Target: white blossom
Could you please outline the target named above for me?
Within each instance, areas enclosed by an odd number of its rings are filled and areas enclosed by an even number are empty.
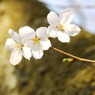
[[[31,27],[32,31],[28,33],[27,32],[26,38],[28,38],[28,41],[31,48],[32,54],[35,59],[41,59],[44,53],[43,50],[47,50],[51,47],[51,43],[49,39],[48,38],[47,28],[45,27],[42,27],[38,28],[35,32]],[[22,31],[25,30],[25,27],[22,27],[21,31],[22,29]]]
[[[72,11],[69,9],[67,9],[63,11],[59,16],[54,12],[51,11],[47,16],[47,19],[50,25],[48,28],[48,30],[50,37],[54,37],[52,38],[58,37],[58,40],[64,43],[65,42],[69,42],[70,40],[70,36],[77,36],[75,35],[79,34],[80,30],[80,28],[74,24],[71,24],[73,17],[74,16]]]
[[[25,36],[26,39],[27,37],[25,35],[28,35],[26,34],[32,31],[32,29],[30,27],[26,26],[24,27],[28,29],[25,31],[21,31],[22,29],[19,30],[19,34],[14,31],[11,29],[10,28],[9,33],[12,38],[9,38],[6,40],[5,47],[12,52],[10,58],[10,63],[14,65],[18,64],[22,59],[22,55],[23,56],[27,59],[30,60],[31,56],[32,56],[31,49],[28,45],[27,43],[29,43],[24,40],[24,37]]]

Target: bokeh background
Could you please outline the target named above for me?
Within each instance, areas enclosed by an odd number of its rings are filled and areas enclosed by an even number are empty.
[[[80,26],[82,30],[80,34],[75,37],[71,37],[71,39],[70,43],[65,43],[63,44],[56,39],[49,39],[52,41],[52,45],[55,47],[80,57],[91,59],[95,59],[95,35],[90,33],[95,33],[94,31],[95,27],[93,28],[90,28],[91,30],[88,29],[89,25],[88,24],[95,23],[95,19],[94,12],[95,14],[94,8],[94,4],[95,4],[94,0],[76,0],[76,2],[72,2],[75,0],[46,0],[42,1],[45,3],[38,2],[37,0],[0,0],[0,95],[95,95],[95,65],[91,63],[83,62],[78,62],[68,63],[62,62],[63,58],[68,57],[55,51],[50,49],[47,51],[45,51],[45,53],[42,59],[38,60],[36,60],[33,58],[29,61],[23,58],[23,60],[19,64],[15,66],[11,65],[9,61],[10,55],[10,51],[9,51],[4,47],[6,39],[10,37],[7,31],[11,28],[15,30],[16,32],[21,26],[25,26],[28,25],[35,29],[42,26],[48,26],[47,20],[46,17],[50,10],[52,10],[58,13],[62,11],[64,9],[70,7],[73,9],[76,15],[75,15],[73,23],[75,23]],[[85,6],[83,1],[88,2],[86,6]],[[92,22],[90,23],[90,18],[91,20],[93,15],[93,19]],[[80,10],[85,10],[83,9],[87,10],[85,12]],[[90,16],[88,17],[86,19],[86,16]],[[49,3],[45,2],[48,1]],[[82,15],[84,14],[85,16]],[[87,20],[88,22],[85,21]]]

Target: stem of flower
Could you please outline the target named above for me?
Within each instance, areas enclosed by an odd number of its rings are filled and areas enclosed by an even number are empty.
[[[54,47],[52,47],[50,48],[58,52],[66,55],[79,61],[83,61],[88,62],[95,63],[95,60],[86,59],[75,56],[64,51],[58,49]]]

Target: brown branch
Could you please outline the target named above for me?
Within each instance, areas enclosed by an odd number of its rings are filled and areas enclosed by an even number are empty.
[[[64,51],[58,49],[54,47],[52,47],[50,48],[58,52],[66,55],[77,60],[82,61],[88,62],[95,63],[95,60],[86,59],[75,56]]]

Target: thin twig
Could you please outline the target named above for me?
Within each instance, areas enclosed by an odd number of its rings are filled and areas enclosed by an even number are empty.
[[[86,59],[75,56],[64,51],[58,49],[54,47],[52,47],[50,48],[56,51],[66,55],[72,58],[76,59],[80,61],[91,62],[91,63],[95,63],[95,60]]]

